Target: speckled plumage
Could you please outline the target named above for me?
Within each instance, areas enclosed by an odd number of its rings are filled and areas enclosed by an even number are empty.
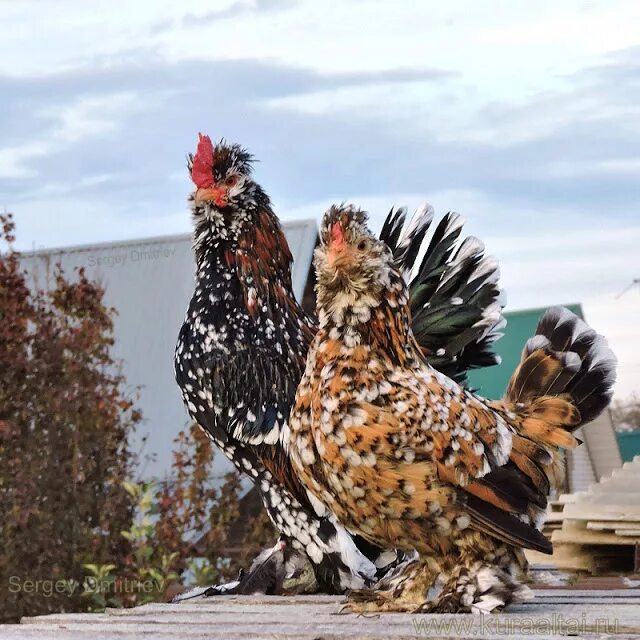
[[[423,600],[438,576],[446,578],[442,593],[432,605],[437,610],[469,610],[483,593],[478,583],[512,595],[518,591],[510,573],[523,562],[522,547],[550,553],[550,545],[537,528],[544,510],[559,448],[578,444],[570,432],[599,413],[610,400],[616,362],[603,339],[567,310],[552,309],[540,324],[538,335],[529,342],[503,402],[491,402],[475,395],[429,365],[412,332],[408,287],[389,249],[369,233],[364,212],[345,206],[332,208],[324,218],[321,245],[316,251],[317,297],[320,326],[312,344],[290,417],[290,454],[296,470],[306,487],[350,530],[376,545],[418,551],[424,563],[402,591],[409,592],[419,579]]]
[[[189,198],[195,227],[196,285],[178,340],[175,357],[175,372],[188,412],[241,471],[247,474],[258,488],[270,516],[287,545],[275,547],[275,552],[303,553],[313,564],[318,589],[329,593],[369,585],[395,557],[346,532],[323,506],[302,486],[288,459],[288,415],[304,368],[307,351],[317,329],[316,320],[305,313],[295,299],[291,284],[291,253],[267,195],[251,176],[251,156],[241,147],[221,142],[210,150],[204,135],[198,145],[204,156],[189,159],[189,166],[198,163],[197,189]],[[448,216],[440,227],[442,237],[433,242],[413,282],[431,287],[421,293],[420,303],[428,314],[430,301],[434,301],[434,314],[424,323],[422,346],[443,362],[456,367],[461,377],[469,366],[494,363],[490,345],[501,318],[495,268],[485,262],[481,245],[475,245],[475,253],[458,257],[455,248],[461,225],[455,216]],[[433,215],[427,208],[414,218],[414,225],[403,234],[404,210],[391,211],[383,235],[407,270],[411,268]],[[470,314],[459,324],[462,304],[448,304],[433,270],[441,274],[461,266],[465,268],[453,278],[454,295],[466,295]],[[239,590],[250,583],[255,591],[255,582],[248,579],[235,587]],[[466,360],[459,356],[467,350],[476,354]],[[460,338],[449,354],[444,351],[456,338]],[[450,330],[446,323],[448,316],[455,318]],[[211,181],[205,170],[211,164]],[[441,331],[431,332],[435,322]]]
[[[286,451],[287,419],[315,326],[294,298],[291,282],[291,253],[267,195],[251,178],[250,155],[236,145],[216,144],[212,187],[198,188],[189,198],[194,221],[194,247],[196,255],[196,286],[177,343],[174,369],[188,412],[243,474],[247,474],[257,486],[273,523],[295,552],[302,552],[314,563],[318,588],[332,593],[370,583],[376,576],[376,566],[359,551],[352,538],[333,523],[331,514],[317,514],[307,494],[292,472]],[[238,176],[225,195],[208,193],[231,176]],[[256,585],[249,579],[241,582],[236,589],[274,589],[274,585]],[[225,199],[225,206],[217,205],[213,195]]]

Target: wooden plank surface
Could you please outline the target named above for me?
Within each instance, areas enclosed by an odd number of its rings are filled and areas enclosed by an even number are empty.
[[[606,521],[620,521],[637,522],[640,518],[640,507],[636,505],[608,504],[593,504],[585,502],[566,505],[563,515],[565,520]],[[612,500],[609,496],[609,502]]]
[[[218,639],[231,640],[340,640],[344,639],[359,640],[385,638],[401,640],[420,637],[451,638],[476,637],[503,639],[533,635],[537,638],[586,637],[592,638],[637,638],[640,633],[640,589],[601,589],[537,589],[534,601],[511,606],[507,612],[488,616],[472,615],[431,615],[385,614],[374,616],[339,614],[342,597],[316,596],[281,597],[257,596],[229,596],[195,600],[176,605],[152,604],[127,610],[117,609],[98,614],[60,614],[24,619],[22,624],[0,626],[1,640],[85,640],[97,638],[120,640]]]
[[[596,531],[623,530],[640,530],[640,520],[635,522],[598,521],[587,521],[587,529]]]
[[[585,528],[583,531],[575,531],[557,530],[553,531],[551,539],[553,543],[565,543],[585,545],[617,545],[624,546],[640,544],[640,537],[635,535],[627,536],[620,536],[613,532],[610,533],[597,531],[592,531]]]

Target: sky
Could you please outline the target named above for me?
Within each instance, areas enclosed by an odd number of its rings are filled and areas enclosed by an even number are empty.
[[[440,215],[453,209],[465,216],[467,231],[481,238],[500,263],[508,309],[582,302],[587,320],[608,338],[620,360],[618,397],[640,390],[640,285],[615,298],[640,272],[640,4],[636,1],[416,0],[156,0],[150,1],[0,0],[0,207],[15,213],[20,250],[171,234],[191,230],[185,199],[191,188],[185,166],[185,153],[194,150],[198,131],[243,144],[257,157],[256,178],[270,195],[281,219],[318,218],[331,202],[350,201],[368,209],[377,228],[393,203],[414,206],[428,200]]]

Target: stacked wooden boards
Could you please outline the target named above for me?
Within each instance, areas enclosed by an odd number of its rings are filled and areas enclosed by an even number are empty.
[[[550,540],[554,531],[562,529],[563,521],[564,518],[563,513],[565,504],[573,499],[574,499],[574,494],[563,494],[556,500],[549,501],[547,513],[543,526],[542,531],[545,536]]]
[[[554,543],[554,553],[552,559],[546,559],[562,569],[583,570],[595,573],[639,570],[640,554],[640,455],[632,461],[626,463],[611,475],[590,486],[587,491],[562,496],[550,507],[550,520],[544,529]]]

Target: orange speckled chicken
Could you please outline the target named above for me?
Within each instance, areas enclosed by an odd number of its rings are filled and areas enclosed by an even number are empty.
[[[523,547],[549,553],[552,547],[538,529],[560,464],[559,450],[579,444],[571,432],[600,413],[609,404],[615,373],[615,359],[604,339],[568,310],[558,307],[549,310],[526,345],[503,401],[492,402],[475,395],[428,365],[412,334],[407,286],[389,250],[368,231],[366,213],[352,207],[332,207],[325,216],[315,260],[320,328],[311,346],[290,419],[290,454],[302,482],[348,529],[377,545],[418,551],[419,557],[371,591],[352,594],[352,607],[360,610],[491,611],[525,595],[527,588],[518,583],[517,570],[525,567]]]

